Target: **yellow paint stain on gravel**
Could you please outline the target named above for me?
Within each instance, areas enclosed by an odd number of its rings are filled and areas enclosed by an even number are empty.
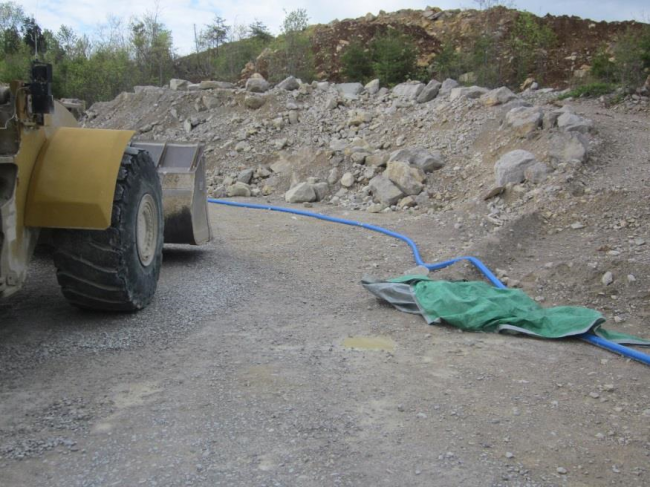
[[[379,351],[394,352],[396,344],[391,338],[383,336],[371,336],[367,337],[358,336],[354,337],[349,337],[343,340],[343,347],[355,350],[360,350]]]
[[[117,409],[122,409],[135,406],[140,406],[150,401],[151,397],[152,396],[161,392],[165,389],[159,387],[157,382],[143,382],[139,383],[124,384],[117,387],[115,395],[113,397],[113,401]]]

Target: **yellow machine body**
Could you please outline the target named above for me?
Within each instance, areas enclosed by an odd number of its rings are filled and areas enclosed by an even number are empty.
[[[55,131],[52,137],[47,139],[38,156],[31,178],[26,207],[25,224],[30,227],[84,229],[104,230],[110,226],[113,200],[117,176],[124,151],[134,134],[134,131],[107,130],[62,127]]]
[[[27,267],[42,228],[104,230],[110,227],[116,182],[125,150],[147,150],[153,159],[162,183],[165,224],[164,242],[200,245],[211,239],[207,210],[207,192],[202,146],[198,144],[153,142],[132,142],[134,131],[79,128],[76,120],[61,103],[55,102],[51,110],[39,122],[30,111],[26,85],[12,82],[10,96],[7,88],[0,86],[0,298],[13,294],[25,282]]]

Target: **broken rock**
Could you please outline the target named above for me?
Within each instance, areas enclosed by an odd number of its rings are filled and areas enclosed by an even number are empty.
[[[444,160],[440,151],[429,151],[426,149],[419,147],[412,147],[414,148],[402,149],[393,152],[390,156],[389,161],[402,161],[416,166],[420,168],[425,172],[431,172],[442,168],[445,164]]]
[[[424,90],[425,86],[423,83],[416,81],[410,81],[396,85],[393,89],[393,95],[397,97],[401,98],[405,100],[416,100],[423,90]]]
[[[481,96],[480,100],[482,104],[489,107],[490,106],[502,105],[516,98],[516,96],[511,90],[506,87],[501,87],[496,89],[492,90],[485,94]]]
[[[296,185],[285,193],[285,201],[291,203],[295,203],[312,202],[316,201],[317,197],[316,193],[313,187],[309,183],[303,182]]]
[[[532,107],[528,108],[524,107],[517,107],[519,108],[514,108],[507,113],[505,121],[507,126],[511,128],[522,138],[526,138],[541,126],[543,117],[543,113],[540,107]]]
[[[300,87],[299,83],[295,77],[293,76],[289,76],[289,77],[285,79],[277,85],[278,88],[283,90],[290,91],[296,90]]]
[[[374,177],[369,184],[369,188],[375,199],[386,206],[391,206],[396,204],[401,198],[405,196],[403,192],[384,175],[380,175]]]
[[[417,97],[417,103],[425,103],[430,101],[434,99],[438,94],[442,85],[443,84],[438,81],[434,79],[428,83]]]
[[[416,195],[422,192],[426,177],[423,170],[417,167],[414,167],[405,162],[395,161],[390,161],[384,174],[392,182],[407,195]]]
[[[514,150],[503,155],[495,164],[495,170],[496,186],[504,186],[508,183],[512,183],[517,184],[523,182],[525,178],[525,170],[531,166],[538,162],[533,154],[524,150]]]

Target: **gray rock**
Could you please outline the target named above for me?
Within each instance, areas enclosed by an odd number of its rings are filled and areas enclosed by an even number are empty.
[[[422,192],[426,178],[423,170],[412,166],[405,162],[397,161],[389,161],[384,175],[407,195],[416,195]]]
[[[291,203],[298,203],[311,202],[316,201],[317,195],[314,189],[310,184],[304,182],[296,185],[285,193],[285,201]]]
[[[232,83],[219,81],[205,80],[200,82],[200,87],[202,90],[215,89],[234,89],[236,86]]]
[[[336,89],[345,99],[357,99],[359,94],[363,93],[364,87],[361,83],[343,83],[334,85]]]
[[[459,84],[456,80],[449,78],[447,78],[442,84],[439,93],[440,96],[450,94],[451,90],[459,86]]]
[[[236,144],[235,149],[238,152],[249,152],[252,148],[250,144],[248,142],[244,141],[240,141],[240,142]]]
[[[299,116],[298,111],[293,110],[289,112],[289,123],[292,124],[297,124],[299,121]]]
[[[147,85],[143,85],[145,86],[134,86],[134,93],[138,94],[139,93],[156,92],[160,90],[161,88],[157,86]],[[4,103],[2,101],[2,97],[0,94],[0,103]],[[1,93],[4,88],[5,87],[0,87],[0,91]]]
[[[538,161],[527,167],[524,171],[525,180],[532,182],[530,183],[538,184],[542,182],[547,178],[550,171],[548,166],[544,163]]]
[[[492,106],[501,105],[515,99],[516,95],[512,91],[506,87],[502,87],[492,90],[485,94],[481,96],[480,101],[485,106]]]
[[[601,279],[602,284],[606,286],[610,285],[614,280],[614,279],[613,275],[611,271],[606,271],[603,275]]]
[[[285,79],[277,85],[278,88],[283,90],[290,91],[297,90],[300,86],[299,82],[298,82],[294,76],[289,76],[289,77]]]
[[[263,93],[269,90],[270,85],[263,77],[259,76],[260,77],[252,77],[247,80],[245,86],[246,91],[256,93]]]
[[[419,147],[414,147],[412,148],[402,149],[392,152],[388,161],[399,161],[408,163],[416,166],[420,168],[425,172],[431,172],[435,170],[440,169],[445,165],[442,155],[439,150],[429,151],[426,149]]]
[[[255,171],[251,168],[243,170],[238,174],[237,179],[237,181],[247,184],[251,184],[250,183],[253,177]]]
[[[334,151],[341,151],[345,150],[348,146],[350,144],[346,141],[341,139],[332,139],[330,142],[330,149]]]
[[[201,85],[198,83],[191,83],[187,85],[187,91],[200,91],[201,89]]]
[[[417,103],[425,103],[430,101],[434,99],[438,94],[442,85],[443,84],[438,81],[434,79],[428,83],[417,97]]]
[[[326,91],[328,90],[330,85],[329,82],[323,81],[325,82],[315,82],[315,88],[322,91]]]
[[[553,137],[550,142],[550,146],[549,155],[552,161],[557,164],[562,163],[582,163],[587,159],[588,153],[588,142],[585,136],[580,133],[569,133],[567,134],[558,134]]]
[[[317,201],[321,201],[328,195],[330,191],[328,183],[324,182],[320,182],[312,185],[312,187],[315,193],[316,193]]]
[[[339,172],[337,167],[331,169],[328,175],[327,181],[329,184],[334,185],[338,180]]]
[[[578,132],[584,134],[590,132],[593,128],[593,122],[590,120],[579,116],[572,113],[566,112],[559,116],[557,120],[557,126],[561,129],[567,132]]]
[[[527,137],[540,127],[542,123],[543,115],[541,108],[537,107],[525,108],[527,107],[519,107],[511,110],[507,113],[505,121],[507,126],[513,129],[517,135],[523,138]]]
[[[189,83],[187,80],[177,79],[171,79],[169,84],[170,88],[171,89],[175,91],[184,91],[188,89]]]
[[[389,157],[388,153],[382,152],[379,152],[368,155],[365,160],[366,165],[377,167],[385,167],[388,161]]]
[[[379,79],[374,79],[365,85],[365,91],[371,95],[374,95],[378,93],[380,89],[380,83]]]
[[[469,87],[459,87],[451,89],[450,96],[450,101],[463,98],[475,99],[480,97],[489,91],[485,88],[475,86]]]
[[[343,187],[349,188],[354,185],[355,181],[354,175],[350,172],[346,172],[342,177],[340,182]]]
[[[211,110],[220,106],[221,102],[219,98],[212,96],[203,96],[202,99],[203,105],[209,110]]]
[[[247,197],[251,196],[251,193],[249,185],[239,181],[234,184],[228,187],[226,191],[227,192],[227,196],[232,197]]]
[[[337,97],[339,96],[330,96],[326,101],[324,106],[325,110],[332,110],[336,109],[339,105],[343,105],[343,102]]]
[[[267,96],[251,95],[246,95],[244,102],[245,106],[250,109],[259,109],[265,104],[267,100]]]
[[[525,178],[525,170],[529,167],[538,162],[533,154],[524,150],[514,150],[503,155],[495,164],[495,172],[496,186],[504,186],[508,183],[512,183],[517,184],[523,182]]]
[[[386,206],[391,206],[397,203],[404,195],[404,193],[384,175],[375,176],[370,182],[369,187],[370,191],[376,200]]]
[[[415,101],[424,89],[426,87],[423,83],[416,81],[410,81],[396,85],[393,89],[392,92],[394,96],[401,98],[405,100],[411,100]]]

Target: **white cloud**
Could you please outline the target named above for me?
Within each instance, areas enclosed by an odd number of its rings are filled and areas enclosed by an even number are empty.
[[[211,21],[216,14],[225,18],[229,24],[237,23],[247,25],[256,18],[265,23],[274,33],[278,33],[285,11],[306,8],[312,23],[327,23],[335,19],[353,18],[362,16],[369,12],[376,14],[382,9],[389,12],[405,8],[422,9],[428,4],[427,0],[360,0],[354,1],[328,0],[280,0],[276,2],[257,0],[240,1],[234,0],[158,0],[160,20],[172,30],[175,46],[180,54],[192,51],[194,26],[200,28]],[[41,25],[55,31],[63,24],[70,26],[79,32],[91,33],[98,24],[105,22],[108,16],[115,16],[127,19],[155,10],[156,1],[138,2],[127,0],[21,0],[21,4],[28,14],[33,14]],[[597,3],[590,0],[521,0],[515,3],[519,8],[528,10],[538,15],[543,15],[547,13],[577,15],[598,20],[608,20],[643,19],[644,7],[648,11],[645,0],[602,1]],[[476,2],[472,0],[440,0],[433,3],[442,8],[476,7]]]

